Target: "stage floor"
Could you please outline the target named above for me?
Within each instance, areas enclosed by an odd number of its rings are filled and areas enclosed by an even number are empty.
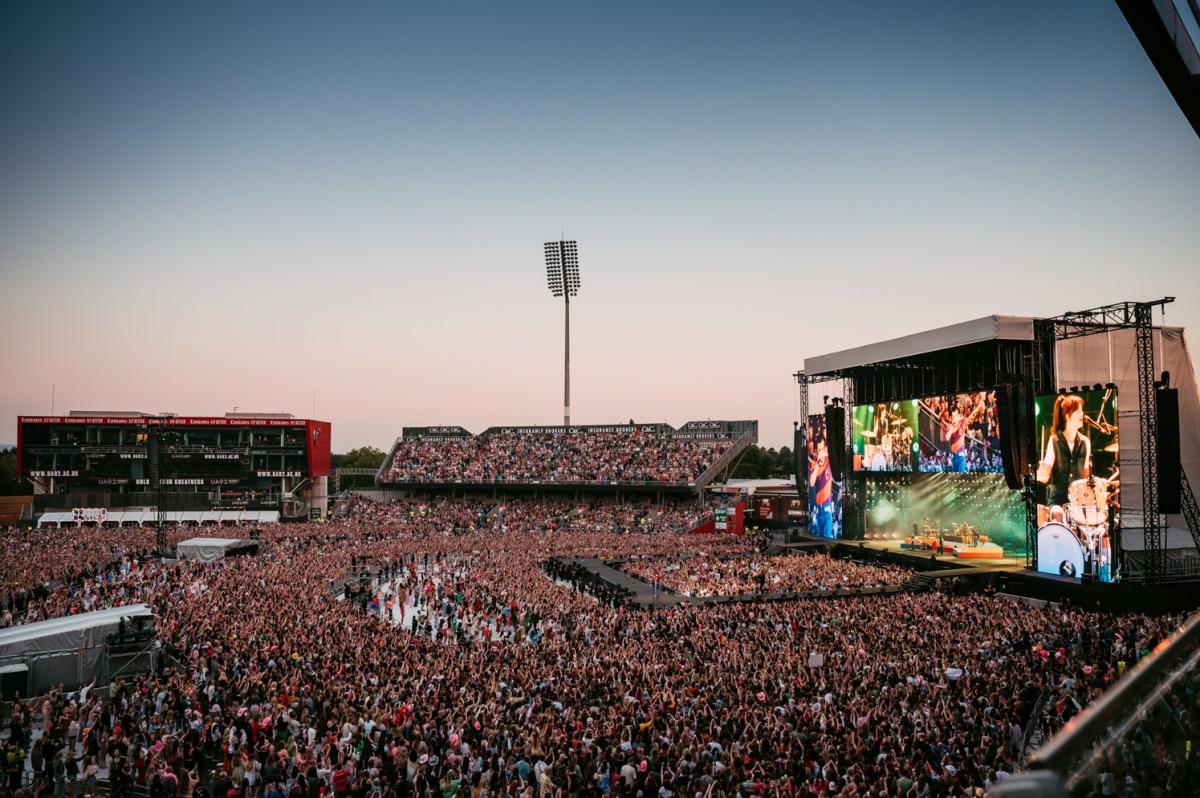
[[[851,545],[861,543],[867,548],[926,558],[932,556],[940,562],[955,563],[965,566],[993,568],[1001,567],[1024,568],[1024,558],[1005,556],[980,556],[984,551],[964,557],[957,556],[952,552],[945,552],[938,554],[928,550],[914,550],[901,547],[901,540],[866,540],[862,541],[842,540],[842,544]],[[1003,551],[996,547],[992,547],[992,551]],[[967,552],[972,551],[968,547]]]

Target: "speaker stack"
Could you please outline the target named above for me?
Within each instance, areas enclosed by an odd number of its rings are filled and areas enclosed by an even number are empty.
[[[1032,445],[1032,434],[1029,409],[1030,398],[1027,386],[1008,384],[996,389],[998,419],[1000,428],[1000,446],[1006,484],[1010,489],[1017,490],[1023,488],[1023,477],[1030,468]]]
[[[834,481],[842,481],[844,472],[846,451],[845,440],[845,409],[839,405],[829,404],[825,409],[827,443],[830,467]]]
[[[1156,389],[1157,427],[1159,508],[1161,512],[1171,514],[1181,513],[1181,457],[1178,390],[1174,388],[1161,387]]]
[[[794,435],[793,450],[797,489],[801,496],[805,496],[807,488],[807,466],[808,462],[807,451],[807,443],[806,421],[795,424]]]

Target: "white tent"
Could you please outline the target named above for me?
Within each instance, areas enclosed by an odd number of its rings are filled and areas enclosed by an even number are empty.
[[[186,560],[197,560],[203,562],[212,562],[223,558],[231,551],[247,545],[247,541],[238,539],[203,537],[196,537],[180,542],[177,546],[178,558]]]

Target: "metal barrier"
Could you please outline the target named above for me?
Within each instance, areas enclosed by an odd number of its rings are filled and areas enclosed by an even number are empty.
[[[1195,614],[1177,631],[1161,643],[1107,693],[1072,720],[1035,753],[1029,763],[1029,771],[1010,778],[988,793],[999,798],[1034,796],[1109,795],[1200,795],[1200,755],[1194,750],[1200,680],[1200,613]],[[1118,774],[1124,774],[1125,783],[1117,784]]]

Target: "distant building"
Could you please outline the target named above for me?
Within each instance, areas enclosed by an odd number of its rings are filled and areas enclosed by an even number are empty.
[[[33,487],[35,511],[42,512],[48,509],[156,507],[161,493],[163,505],[172,510],[227,508],[278,510],[285,517],[325,516],[327,504],[331,427],[330,422],[296,418],[284,413],[233,413],[220,417],[200,417],[134,412],[75,412],[65,416],[19,416],[18,421],[17,471]],[[153,437],[159,436],[160,491],[153,490]]]

